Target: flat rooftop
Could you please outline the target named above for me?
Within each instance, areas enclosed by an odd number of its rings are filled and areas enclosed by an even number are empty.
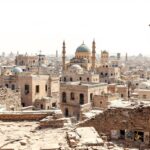
[[[128,100],[119,99],[115,100],[109,101],[110,102],[109,107],[110,108],[129,108],[133,109],[139,107],[140,106],[145,107],[150,106],[150,101],[145,100],[145,101],[138,99],[140,100],[134,100],[136,101]]]
[[[69,85],[74,85],[72,86],[77,85],[89,87],[102,86],[109,85],[106,83],[90,83],[92,82],[88,83],[78,81],[74,82],[63,82],[60,84]]]

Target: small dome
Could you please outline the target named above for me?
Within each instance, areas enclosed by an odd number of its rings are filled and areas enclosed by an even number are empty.
[[[23,72],[21,68],[17,67],[14,67],[12,70],[13,73],[19,73]]]
[[[84,43],[80,45],[76,50],[76,52],[90,52],[90,50]]]
[[[101,52],[107,54],[109,53],[105,50],[103,51]]]
[[[82,69],[82,67],[80,65],[76,64],[73,65],[69,68],[74,69]]]
[[[83,73],[83,69],[80,65],[76,64],[73,65],[69,68],[69,72],[72,73],[77,73],[75,74]]]
[[[121,67],[125,67],[125,63],[123,63],[122,62]]]

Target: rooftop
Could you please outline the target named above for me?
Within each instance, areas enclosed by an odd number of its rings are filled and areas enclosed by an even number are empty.
[[[109,109],[110,108],[129,108],[133,109],[138,107],[142,107],[140,106],[145,107],[150,106],[150,102],[145,100],[146,101],[140,100],[136,100],[134,101],[130,100],[116,99],[118,100],[114,100],[110,101]]]
[[[88,83],[77,81],[73,81],[75,82],[63,82],[60,84],[68,85],[72,85],[73,86],[77,85],[87,87],[94,87],[105,86],[108,84],[106,83]]]

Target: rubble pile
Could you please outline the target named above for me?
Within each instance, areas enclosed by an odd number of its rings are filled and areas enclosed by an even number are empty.
[[[7,88],[0,88],[0,105],[4,107],[6,107],[4,108],[8,111],[14,110],[12,111],[17,111],[21,109],[21,99],[20,92],[16,90],[12,90]]]
[[[44,119],[40,120],[40,127],[43,128],[47,127],[56,128],[61,128],[68,125],[71,125],[71,121],[70,118],[63,118],[63,115],[61,111],[57,111],[59,112],[53,114],[50,116],[45,117]]]
[[[67,131],[67,136],[68,142],[70,146],[70,147],[74,148],[75,147],[90,146],[103,146],[104,144],[103,140],[101,139],[96,131],[93,127],[86,127],[82,128],[78,128],[72,131],[68,132]]]

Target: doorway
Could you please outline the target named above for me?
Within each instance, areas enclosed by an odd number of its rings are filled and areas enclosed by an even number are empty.
[[[69,115],[69,113],[68,108],[65,108],[65,117],[68,117]]]
[[[120,139],[125,139],[125,130],[120,130]]]

